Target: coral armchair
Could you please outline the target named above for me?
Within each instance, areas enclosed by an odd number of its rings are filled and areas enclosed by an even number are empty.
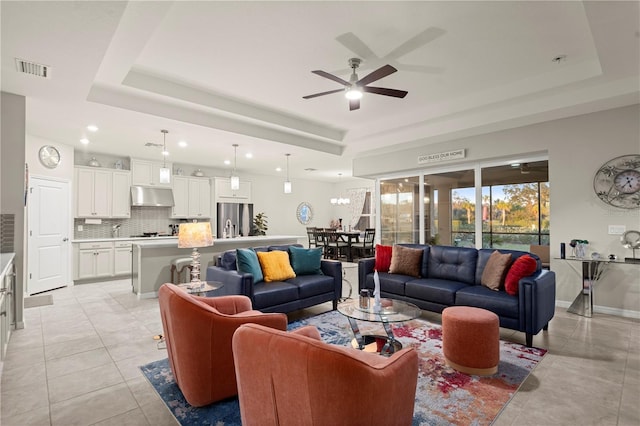
[[[245,296],[227,296],[207,298],[190,295],[173,284],[163,284],[159,290],[159,303],[170,366],[176,382],[190,405],[195,406],[202,406],[237,395],[237,389],[231,343],[233,334],[237,328],[246,323],[256,323],[286,331],[287,319],[286,314],[265,314],[251,309],[250,299]]]
[[[242,426],[305,425],[412,425],[418,370],[418,357],[414,348],[405,348],[388,358],[350,348],[323,343],[317,330],[311,326],[304,327],[289,333],[267,328],[256,324],[248,324],[240,327],[233,336],[233,349],[238,387]]]

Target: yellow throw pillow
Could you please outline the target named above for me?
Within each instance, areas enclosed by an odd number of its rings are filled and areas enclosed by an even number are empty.
[[[290,264],[288,252],[276,250],[277,251],[263,252],[256,252],[261,267],[265,282],[283,281],[284,280],[297,277]]]

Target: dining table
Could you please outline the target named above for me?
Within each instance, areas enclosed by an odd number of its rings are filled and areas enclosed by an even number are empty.
[[[347,243],[347,259],[349,262],[353,262],[353,243],[359,243],[360,239],[361,232],[358,230],[337,230],[336,233],[338,237],[343,242]]]

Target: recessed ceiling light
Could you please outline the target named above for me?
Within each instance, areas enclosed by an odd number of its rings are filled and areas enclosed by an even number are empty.
[[[249,159],[253,158],[253,154],[249,152],[245,154],[245,156],[248,160]]]
[[[85,145],[90,143],[90,142],[87,138],[83,138],[79,140],[82,144],[86,144]]]
[[[231,161],[229,160],[224,160],[224,164],[226,165],[230,165],[231,163]]]
[[[568,56],[564,54],[560,54],[552,58],[552,62],[559,63],[565,61],[567,57]]]
[[[87,126],[87,130],[88,130],[92,132],[96,132],[98,131],[98,127],[95,125],[89,125]]]
[[[162,155],[166,157],[167,156],[169,156],[169,151],[165,150],[163,150],[162,153]]]
[[[178,145],[183,148],[187,146],[187,142],[183,140],[182,140],[178,142]]]
[[[277,167],[275,170],[278,172],[281,172],[282,170],[282,168],[281,167]]]

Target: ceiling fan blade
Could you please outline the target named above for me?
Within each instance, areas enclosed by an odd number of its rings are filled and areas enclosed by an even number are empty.
[[[360,100],[358,99],[351,99],[353,100],[349,100],[349,107],[350,111],[356,110],[360,108]]]
[[[383,78],[397,71],[397,69],[390,65],[386,65],[380,68],[379,68],[358,81],[357,85],[362,87],[363,86]]]
[[[368,60],[374,58],[378,58],[375,54],[367,45],[352,32],[348,32],[335,38],[338,42],[364,60]]]
[[[399,58],[419,48],[433,40],[445,34],[445,30],[435,27],[430,27],[408,40],[386,55],[383,59],[387,60],[391,60]]]
[[[305,96],[302,97],[305,99],[309,99],[321,96],[339,92],[342,92],[346,89],[344,89],[340,88],[342,89],[337,89],[314,94]]]
[[[363,92],[373,93],[376,94],[394,97],[400,98],[404,98],[408,93],[407,91],[393,89],[376,87],[365,86],[361,88]]]
[[[324,71],[320,70],[315,70],[311,72],[313,73],[320,76],[321,76],[339,83],[345,86],[350,86],[350,83],[334,75]]]

